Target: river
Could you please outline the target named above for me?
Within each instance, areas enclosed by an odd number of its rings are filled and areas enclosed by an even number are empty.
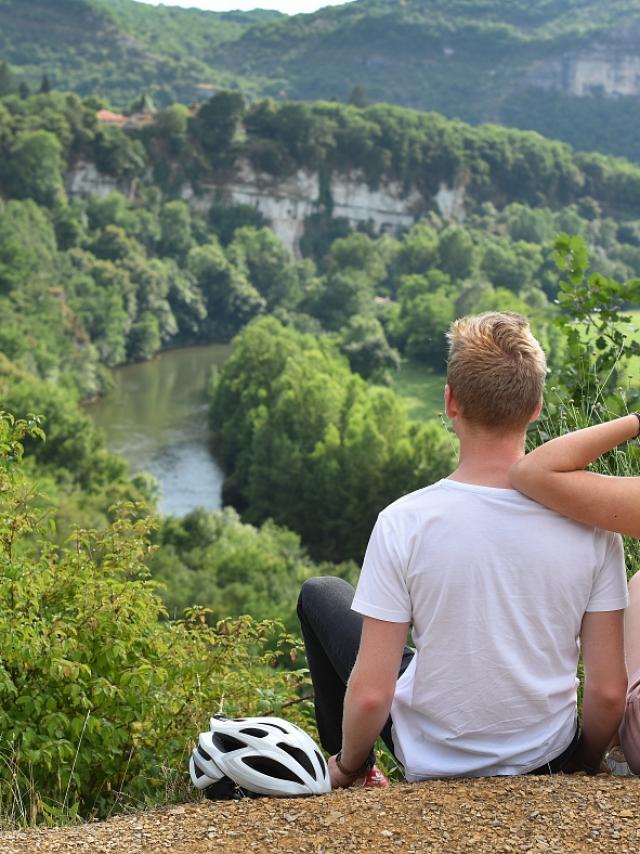
[[[222,364],[230,351],[229,345],[209,345],[202,347],[191,347],[165,352],[153,360],[116,369],[113,373],[114,387],[105,397],[87,407],[86,411],[106,433],[108,449],[121,455],[129,462],[132,472],[148,471],[158,479],[161,491],[158,509],[161,514],[182,516],[196,507],[220,509],[223,474],[209,448],[208,413],[206,386],[211,368]]]

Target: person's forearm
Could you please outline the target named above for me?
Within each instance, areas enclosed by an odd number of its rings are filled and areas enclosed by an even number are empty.
[[[619,693],[606,697],[591,692],[585,685],[582,721],[582,754],[581,759],[585,768],[591,771],[598,770],[604,753],[617,731],[624,713],[625,703],[625,685],[621,684]]]
[[[581,470],[607,451],[628,440],[638,436],[640,429],[640,419],[633,413],[605,423],[585,428],[554,439],[535,449],[513,467],[513,479],[516,486],[520,474],[536,467],[547,471],[562,472]]]
[[[356,675],[352,674],[345,697],[343,712],[343,734],[341,756],[341,763],[346,769],[355,770],[361,767],[366,761],[377,737],[383,728],[388,718],[394,693],[381,692],[359,682]]]

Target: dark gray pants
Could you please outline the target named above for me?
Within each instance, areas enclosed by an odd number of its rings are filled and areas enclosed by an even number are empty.
[[[355,592],[353,586],[341,578],[326,576],[309,579],[303,585],[299,596],[297,608],[306,650],[307,660],[313,685],[316,720],[321,744],[331,756],[340,750],[342,740],[342,716],[346,685],[358,653],[363,617],[350,609]],[[391,734],[391,719],[389,718],[380,735],[388,749],[393,753],[394,749]],[[406,669],[414,653],[409,647],[405,645],[399,675]]]

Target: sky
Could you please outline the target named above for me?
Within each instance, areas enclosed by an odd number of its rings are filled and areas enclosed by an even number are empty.
[[[153,5],[162,5],[179,6],[184,8],[195,7],[217,12],[236,10],[248,11],[257,8],[275,10],[289,14],[307,13],[315,11],[321,7],[340,5],[354,0],[137,0]]]

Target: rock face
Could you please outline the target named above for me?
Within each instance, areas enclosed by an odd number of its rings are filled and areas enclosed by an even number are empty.
[[[274,232],[292,252],[297,254],[304,231],[306,218],[323,210],[319,174],[300,170],[282,180],[257,172],[246,162],[240,162],[233,179],[224,184],[195,188],[185,184],[181,196],[196,212],[207,213],[213,202],[233,205],[249,205],[261,213]],[[426,199],[415,189],[405,192],[400,184],[391,181],[372,189],[360,173],[333,174],[328,190],[332,203],[331,216],[346,219],[351,225],[370,224],[379,233],[391,233],[410,227],[426,210],[436,208],[443,216],[461,221],[465,218],[465,192],[463,187],[451,188],[441,183],[439,191],[432,199]],[[69,196],[106,195],[116,190],[130,196],[132,185],[125,186],[114,179],[99,172],[93,163],[80,162],[66,177],[65,185]]]
[[[595,50],[589,54],[563,57],[536,64],[528,76],[528,82],[541,89],[560,91],[569,96],[581,97],[601,93],[609,97],[640,95],[640,56],[629,53],[616,55],[604,50]]]
[[[214,200],[222,200],[230,204],[250,205],[260,212],[276,234],[291,251],[297,253],[304,230],[306,218],[322,210],[320,180],[317,174],[301,170],[286,178],[277,180],[268,175],[256,173],[246,161],[239,166],[234,180],[223,186],[202,188],[196,195],[192,187],[185,187],[182,195],[195,209],[206,212]],[[410,227],[427,208],[435,206],[445,216],[461,220],[465,218],[464,189],[441,186],[438,194],[431,200],[425,199],[416,189],[405,193],[399,184],[390,182],[373,189],[366,182],[363,176],[357,173],[333,174],[328,191],[332,200],[332,216],[347,219],[351,225],[370,223],[378,233],[394,232],[399,229]]]
[[[113,192],[118,191],[128,196],[131,187],[123,185],[114,178],[98,171],[94,163],[79,161],[72,170],[65,175],[65,188],[68,196],[82,196],[95,195],[103,197]]]

